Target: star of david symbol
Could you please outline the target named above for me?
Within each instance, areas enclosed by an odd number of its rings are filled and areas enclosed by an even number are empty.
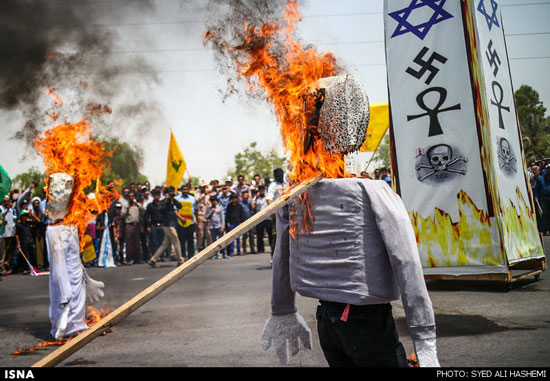
[[[498,20],[496,10],[497,12],[498,4],[495,0],[490,0],[492,10],[490,16],[486,9],[485,4],[485,0],[480,0],[477,9],[486,19],[488,25],[489,31],[493,27],[491,26],[496,25],[496,27],[500,27]]]
[[[433,26],[436,24],[453,17],[453,16],[442,8],[447,0],[412,0],[408,7],[402,9],[394,12],[389,13],[389,16],[396,20],[399,24],[393,33],[391,38],[410,32],[412,33],[422,40],[423,40]],[[412,25],[408,20],[412,12],[423,7],[427,7],[432,9],[433,13],[427,22],[422,22],[416,25]]]

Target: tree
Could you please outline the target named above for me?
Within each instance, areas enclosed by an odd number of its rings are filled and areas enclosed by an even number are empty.
[[[550,118],[545,116],[546,109],[540,100],[538,92],[528,85],[523,85],[514,93],[515,97],[523,144],[526,159],[528,162],[548,157],[550,153]]]
[[[388,129],[383,139],[380,143],[373,157],[373,161],[378,161],[382,162],[383,167],[388,168],[391,166],[390,144],[389,131]]]
[[[234,158],[235,160],[235,167],[234,171],[229,171],[227,175],[235,177],[241,174],[245,176],[245,178],[250,180],[255,174],[259,174],[262,179],[268,177],[272,176],[273,169],[278,168],[285,168],[286,164],[286,158],[278,155],[275,149],[272,149],[266,153],[263,153],[258,150],[256,142],[252,142],[249,146],[245,148],[243,152],[237,153]]]
[[[38,169],[37,167],[32,167],[26,171],[16,176],[12,180],[12,189],[16,189],[19,188],[20,193],[29,187],[32,181],[35,181],[35,186],[30,198],[37,196],[42,198],[46,196],[44,191],[46,174]]]
[[[113,138],[107,141],[103,140],[107,151],[114,151],[113,155],[110,160],[110,168],[106,168],[101,178],[101,182],[104,184],[108,184],[114,180],[122,180],[122,186],[126,186],[132,183],[143,183],[148,180],[140,171],[143,161],[143,154],[142,150],[125,142],[120,142],[117,138]]]

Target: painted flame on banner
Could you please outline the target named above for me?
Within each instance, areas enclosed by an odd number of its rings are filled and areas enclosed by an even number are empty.
[[[520,214],[512,203],[506,207],[500,208],[503,231],[502,240],[494,218],[490,218],[486,212],[477,208],[475,204],[465,191],[460,191],[457,195],[459,218],[458,222],[453,222],[450,215],[442,210],[435,208],[433,217],[424,218],[414,211],[409,212],[419,249],[422,267],[445,267],[483,265],[503,265],[508,261],[518,260],[528,257],[537,257],[541,255],[540,246],[536,244],[540,240],[533,216],[517,188]]]

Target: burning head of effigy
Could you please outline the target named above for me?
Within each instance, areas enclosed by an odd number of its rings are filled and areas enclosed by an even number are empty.
[[[74,178],[66,173],[61,173],[57,172],[50,175],[48,181],[46,212],[48,216],[52,221],[56,221],[64,219],[67,215],[69,211],[69,203],[71,201],[74,183]]]

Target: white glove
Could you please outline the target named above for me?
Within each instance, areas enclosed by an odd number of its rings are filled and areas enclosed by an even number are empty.
[[[87,272],[84,279],[85,280],[86,286],[86,294],[90,302],[95,302],[99,301],[100,298],[104,296],[104,292],[100,289],[104,287],[104,283],[99,281],[94,280],[87,275]]]
[[[70,310],[70,303],[68,302],[64,304],[63,311],[58,322],[57,329],[55,335],[55,339],[59,340],[63,338],[68,322],[68,317]]]
[[[415,350],[417,357],[418,363],[420,367],[440,367],[440,366],[437,356],[436,338],[430,338],[432,339],[416,340],[414,342]]]
[[[292,355],[295,356],[299,351],[299,338],[306,349],[311,349],[312,336],[311,331],[302,317],[297,313],[282,315],[272,315],[267,321],[263,329],[261,342],[264,350],[269,349],[272,341],[274,342],[275,350],[281,364],[288,365],[289,358],[288,354],[287,341],[290,346]]]

